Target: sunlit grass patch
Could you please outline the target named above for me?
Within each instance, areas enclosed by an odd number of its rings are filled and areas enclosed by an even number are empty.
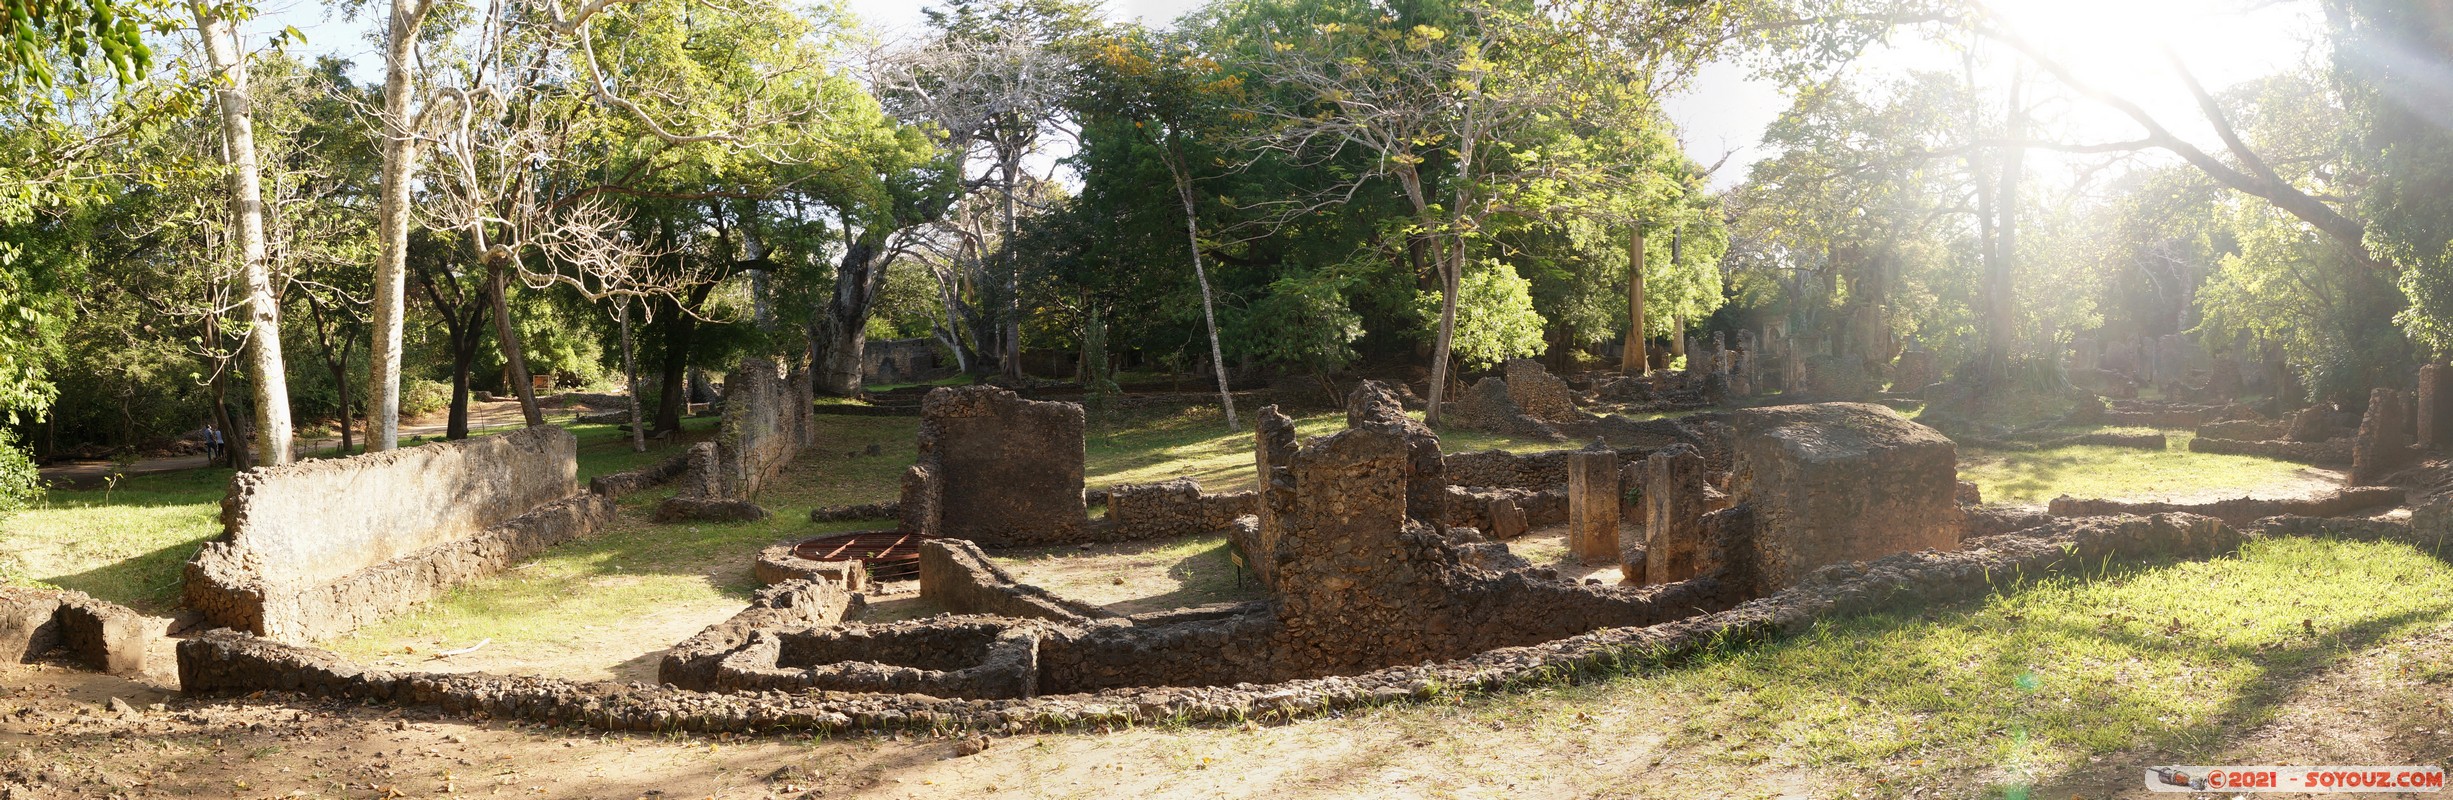
[[[1475,718],[1524,726],[1601,708],[1631,709],[1628,724],[1655,731],[1668,724],[1671,747],[1702,751],[1723,765],[1784,764],[1815,769],[1874,797],[1945,786],[1942,796],[2003,796],[2017,787],[2048,783],[2089,768],[2089,758],[2120,753],[2161,763],[2209,763],[2243,732],[2263,722],[2296,687],[2351,653],[2453,624],[2453,566],[2406,545],[2286,538],[2250,542],[2235,557],[2147,566],[2025,584],[2001,575],[2004,592],[1982,601],[1825,622],[1802,635],[1588,686],[1493,697],[1466,705]]]
[[[153,613],[165,613],[179,602],[183,565],[203,542],[220,533],[219,504],[226,491],[232,470],[215,468],[125,477],[109,488],[88,490],[49,490],[35,506],[0,521],[0,581],[23,585],[44,585],[83,591],[103,599]]]
[[[2186,447],[2193,434],[2186,431],[2166,431],[2167,449],[2160,451],[2086,445],[2027,451],[1992,451],[1973,447],[1961,449],[1959,478],[1976,483],[1987,503],[2042,503],[2064,493],[2081,498],[2119,499],[2216,493],[2232,496],[2309,481],[2319,475],[2300,464],[2261,457],[2190,452]]]

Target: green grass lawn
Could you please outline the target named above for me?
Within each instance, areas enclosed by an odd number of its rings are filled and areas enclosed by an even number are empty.
[[[1960,452],[1959,478],[1976,483],[1987,503],[2042,503],[2062,494],[2083,498],[2126,498],[2217,493],[2235,497],[2261,488],[2287,485],[2310,480],[2310,471],[2300,464],[2253,456],[2196,453],[2186,449],[2193,432],[2167,429],[2167,450],[2152,451],[2100,446],[2072,446],[2030,451],[1994,451],[1970,447]]]
[[[151,613],[166,613],[180,601],[182,568],[201,543],[220,532],[219,510],[232,470],[217,468],[126,477],[113,488],[88,490],[50,490],[32,507],[0,521],[0,581],[22,585],[44,585],[76,590]]]
[[[1803,635],[1591,684],[1467,699],[1454,706],[1394,710],[1388,723],[1446,730],[1465,725],[1554,730],[1564,738],[1634,741],[1665,735],[1664,747],[1700,755],[1714,770],[1691,769],[1698,777],[1728,773],[1735,787],[1749,768],[1807,769],[1835,781],[1839,790],[1815,796],[1906,796],[1913,787],[1951,797],[2025,797],[2027,787],[2064,785],[2102,764],[2116,764],[2127,781],[2146,763],[2223,763],[2243,732],[2267,720],[2296,688],[2356,653],[2453,626],[2453,565],[2407,545],[2282,538],[2252,542],[2233,556],[2208,561],[2135,565],[2105,575],[2067,577],[2010,587],[1985,600],[1825,622]],[[2410,724],[2441,727],[2444,711],[2414,695],[2405,707],[2377,711],[2436,715]],[[2453,656],[2439,653],[2436,663],[2399,662],[2431,675],[2453,676]]]

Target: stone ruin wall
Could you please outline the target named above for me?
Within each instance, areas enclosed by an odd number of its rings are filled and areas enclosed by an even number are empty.
[[[451,586],[502,570],[551,545],[593,533],[612,517],[611,500],[579,491],[576,479],[576,438],[565,429],[550,426],[339,459],[321,459],[247,471],[236,476],[223,503],[224,535],[202,547],[186,568],[185,603],[211,622],[287,641],[309,641],[342,633],[439,594]]]
[[[143,675],[151,643],[164,635],[164,620],[145,617],[123,606],[98,600],[81,592],[0,586],[0,664],[32,663],[57,651],[87,669],[125,676]]]
[[[774,361],[748,357],[726,376],[725,405],[717,441],[695,444],[684,455],[685,467],[680,491],[659,505],[656,518],[664,522],[683,520],[756,520],[768,513],[750,500],[805,448],[814,444],[813,401],[807,376],[797,369],[786,375]]]
[[[1013,734],[1167,722],[1232,724],[1250,719],[1289,720],[1396,702],[1512,689],[1653,664],[1671,664],[1714,648],[1807,631],[1818,621],[1912,604],[1963,601],[1992,592],[1999,574],[2088,574],[2107,560],[2157,557],[2208,558],[2232,551],[2242,535],[2212,518],[2176,515],[2062,520],[2010,534],[1971,539],[1957,552],[1916,552],[1820,569],[1787,590],[1729,608],[1651,625],[1608,628],[1578,636],[1429,663],[1403,663],[1356,674],[1261,683],[1167,686],[1122,677],[1141,661],[1120,660],[1105,668],[1065,671],[1131,687],[1070,695],[1043,680],[1034,696],[1001,699],[844,692],[796,694],[709,692],[666,686],[513,676],[395,671],[364,667],[325,651],[292,646],[229,631],[214,631],[181,643],[178,652],[182,689],[193,694],[243,694],[264,690],[436,709],[446,714],[642,732],[825,734],[865,730],[969,730]],[[2443,531],[2417,531],[2411,524],[2378,523],[2360,534],[2427,542],[2443,539]],[[1229,625],[1181,634],[1229,650],[1250,640]],[[1074,651],[1043,637],[1037,654],[1043,666]],[[2331,532],[2277,517],[2259,525],[2295,532]],[[1098,622],[1093,629],[1141,628],[1138,618]],[[1153,628],[1175,630],[1197,626],[1150,617]],[[1197,650],[1190,640],[1168,653]]]
[[[1118,484],[1105,492],[1110,540],[1138,540],[1214,535],[1230,530],[1238,518],[1259,513],[1261,505],[1258,491],[1206,493],[1198,481],[1190,478],[1177,478],[1163,482],[1136,484]]]
[[[993,547],[1075,543],[1089,536],[1084,484],[1084,410],[1077,404],[1026,400],[1001,387],[939,387],[925,396],[918,439],[919,461],[904,475],[900,505],[903,531],[970,540]]]
[[[921,597],[947,611],[960,614],[985,614],[1018,619],[1045,619],[1063,622],[1083,622],[1117,615],[1096,606],[1064,598],[1032,585],[1020,583],[1007,572],[993,564],[975,543],[957,539],[937,539],[922,542],[919,555],[919,580]]]

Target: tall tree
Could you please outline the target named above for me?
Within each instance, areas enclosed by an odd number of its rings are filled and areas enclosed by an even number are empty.
[[[274,466],[289,463],[293,457],[291,412],[286,369],[281,346],[279,305],[274,296],[267,261],[263,195],[249,88],[248,64],[233,22],[205,0],[191,0],[196,27],[213,70],[230,195],[229,204],[248,317],[245,327],[251,372],[257,453],[263,465]]]

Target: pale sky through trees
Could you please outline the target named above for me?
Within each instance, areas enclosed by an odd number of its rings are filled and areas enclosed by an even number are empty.
[[[2156,111],[2176,134],[2207,147],[2220,147],[2161,52],[2168,45],[2211,91],[2287,69],[2316,57],[2311,48],[2323,25],[2314,2],[2239,0],[1994,0],[1992,6],[2087,79]],[[1752,162],[1767,155],[1758,144],[1763,129],[1789,102],[1778,86],[1752,78],[1743,66],[1724,63],[1705,68],[1688,91],[1664,103],[1691,157],[1707,165],[1731,156],[1711,182],[1716,189],[1736,185]],[[337,55],[355,61],[353,74],[370,81],[380,77],[380,49],[365,35],[376,19],[345,20],[313,0],[267,0],[247,29],[252,41],[263,41],[285,25],[298,27],[309,39],[292,50],[304,56]],[[2097,142],[2135,138],[2139,130],[2125,118],[2096,104],[2069,100],[2045,75],[2031,75],[2031,95],[2045,98],[2038,112],[2045,120],[2060,119],[2069,140]],[[1854,67],[1858,78],[1876,78],[1913,69],[1960,70],[1958,54],[1921,41],[1879,49]],[[915,0],[848,0],[847,8],[886,36],[918,28],[926,3]],[[1199,5],[1199,0],[1109,0],[1110,17],[1162,25]],[[1997,44],[1988,44],[1996,65],[1986,79],[2006,80],[2009,50]]]

